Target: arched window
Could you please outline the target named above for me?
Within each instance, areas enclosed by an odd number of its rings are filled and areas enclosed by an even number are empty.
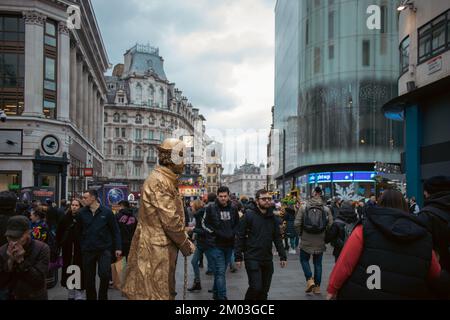
[[[105,111],[104,113],[104,122],[106,123],[108,120],[108,115]]]
[[[127,123],[128,121],[128,115],[125,113],[123,113],[121,117],[121,122],[123,123]]]
[[[124,155],[124,147],[120,145],[117,147],[117,155],[122,156]]]
[[[162,108],[166,106],[165,100],[165,96],[164,89],[162,88],[160,88],[160,108]]]
[[[115,113],[113,117],[113,122],[117,122],[116,123],[120,122],[120,115],[119,113]]]
[[[140,83],[139,82],[136,86],[136,90],[135,101],[137,105],[141,105],[142,103],[142,87]]]
[[[154,103],[154,89],[152,85],[151,84],[148,88],[149,105],[149,106],[153,107]]]
[[[142,124],[142,116],[139,114],[136,115],[135,123],[138,124]]]
[[[155,123],[155,117],[152,115],[150,115],[149,119],[149,123],[150,125],[154,125]]]

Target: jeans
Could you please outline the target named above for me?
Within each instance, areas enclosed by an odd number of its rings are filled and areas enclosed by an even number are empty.
[[[98,296],[99,300],[108,300],[108,292],[109,282],[112,276],[111,273],[111,268],[112,258],[110,250],[103,250],[105,251],[83,252],[83,263],[85,275],[85,280],[86,296],[87,300],[97,300],[96,279],[96,275],[97,263],[98,265],[98,275],[100,279],[100,285],[99,292]]]
[[[297,236],[295,237],[293,237],[289,238],[290,242],[290,245],[291,249],[295,249],[298,248],[299,244],[299,237]]]
[[[194,282],[200,282],[200,269],[199,265],[201,257],[205,254],[207,259],[208,265],[208,271],[213,271],[213,264],[211,260],[212,260],[210,256],[209,251],[205,251],[203,247],[201,245],[197,245],[197,246],[192,259],[191,262],[194,272]]]
[[[213,261],[214,269],[214,280],[213,291],[214,299],[219,300],[227,300],[226,285],[226,280],[225,275],[227,267],[230,264],[232,252],[232,248],[220,248],[216,247],[214,248],[210,248],[208,251]]]
[[[322,275],[322,261],[323,253],[319,253],[321,254],[317,254],[313,255],[314,273],[314,280],[316,285],[320,287]],[[309,261],[312,255],[302,250],[300,252],[300,262],[307,281],[313,277],[312,274],[310,266]]]
[[[274,270],[273,261],[267,261],[245,260],[245,267],[247,272],[248,278],[249,287],[247,291],[245,296],[245,300],[256,300],[263,301],[267,300],[270,288],[272,277]]]

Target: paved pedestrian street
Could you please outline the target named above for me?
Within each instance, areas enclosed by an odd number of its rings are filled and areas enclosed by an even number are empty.
[[[292,254],[288,255],[288,265],[285,270],[280,268],[278,256],[274,256],[275,265],[274,263],[275,270],[269,295],[269,300],[320,300],[325,299],[329,276],[334,265],[334,258],[331,253],[330,247],[323,257],[322,294],[317,296],[312,294],[307,294],[304,292],[306,281],[301,268],[299,260],[299,254],[294,255]],[[247,276],[245,270],[245,265],[235,273],[227,272],[227,292],[229,300],[243,300],[247,287]],[[205,265],[201,272],[201,280],[202,290],[191,293],[187,292],[187,300],[212,300],[212,294],[207,291],[211,289],[213,284],[213,276],[206,275],[206,256],[203,261]],[[183,300],[184,257],[180,254],[177,266],[176,280],[177,282],[177,300]],[[67,291],[58,284],[58,286],[49,290],[49,300],[67,300]],[[109,289],[109,300],[123,300],[125,299],[118,290]],[[192,286],[193,272],[189,257],[188,262],[189,281],[187,285]],[[311,269],[313,267],[311,258]]]

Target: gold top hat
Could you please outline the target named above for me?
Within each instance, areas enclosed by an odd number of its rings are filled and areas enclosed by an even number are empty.
[[[184,142],[178,139],[170,138],[165,140],[164,141],[161,145],[157,147],[159,151],[166,152],[168,152],[173,150],[176,148],[180,150],[180,151],[183,150],[184,146]]]

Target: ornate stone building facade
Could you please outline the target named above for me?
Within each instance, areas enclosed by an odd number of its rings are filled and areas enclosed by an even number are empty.
[[[109,64],[107,55],[90,1],[58,1],[4,0],[0,3],[0,78],[0,108],[8,116],[8,120],[0,125],[0,189],[18,190],[22,187],[49,187],[55,189],[55,200],[70,197],[82,191],[87,182],[81,175],[85,168],[93,169],[93,177],[100,177],[102,173],[103,149],[102,115],[104,102],[106,98],[106,83],[103,75],[107,69]],[[79,29],[69,29],[67,20],[71,12],[69,5],[76,5],[79,9]]]
[[[247,162],[239,168],[236,167],[232,175],[224,175],[222,185],[229,187],[230,191],[238,196],[246,196],[250,198],[254,198],[257,191],[261,189],[266,189],[267,180],[267,176],[265,171],[265,166],[262,164],[258,167],[253,164],[251,164]]]
[[[107,77],[108,101],[104,113],[104,130],[105,140],[104,151],[106,158],[104,169],[104,174],[110,182],[117,182],[128,184],[130,191],[138,195],[141,186],[151,170],[157,165],[157,147],[165,138],[176,137],[186,140],[190,137],[194,137],[195,128],[200,128],[196,135],[204,136],[204,118],[181,93],[167,78],[164,69],[164,60],[159,54],[159,49],[146,45],[137,44],[125,53],[124,58],[125,63],[116,65],[112,76]],[[198,160],[194,148],[195,144],[192,138],[192,166]],[[199,167],[196,173],[200,174]]]

